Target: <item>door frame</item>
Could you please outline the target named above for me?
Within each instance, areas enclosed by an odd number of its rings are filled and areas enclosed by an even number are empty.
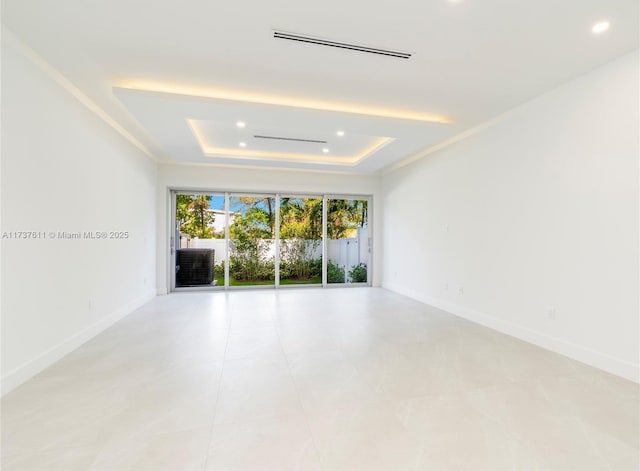
[[[169,292],[248,290],[246,289],[290,289],[315,288],[368,287],[372,286],[373,275],[375,267],[373,254],[374,234],[374,221],[372,208],[373,200],[373,195],[337,193],[321,193],[288,191],[251,191],[199,189],[186,187],[167,187],[167,193],[169,213],[167,218],[168,242],[167,273]],[[175,270],[176,254],[176,245],[179,241],[175,241],[176,219],[176,194],[200,194],[225,196],[225,260],[225,274],[223,286],[183,287],[176,287],[176,274]],[[269,285],[229,286],[229,266],[230,238],[229,229],[230,199],[235,196],[275,197],[275,284]],[[323,198],[322,223],[322,284],[281,285],[279,278],[280,242],[279,234],[280,228],[280,200],[282,196],[288,197],[311,198]],[[327,243],[328,199],[361,200],[367,201],[367,224],[368,232],[367,242],[368,246],[367,283],[327,283]]]
[[[367,201],[367,251],[368,255],[367,272],[367,281],[363,283],[347,283],[346,281],[342,283],[328,283],[325,277],[323,287],[371,287],[373,276],[373,231],[372,210],[373,195],[367,195],[331,194],[325,194],[324,199],[323,210],[324,216],[328,219],[328,207],[327,200],[333,199],[344,200],[354,200]],[[327,234],[328,220],[323,220],[323,239],[325,247],[328,245],[328,236]],[[327,273],[326,265],[328,261],[325,256],[323,259],[323,275]],[[345,266],[345,280],[347,274]]]
[[[176,252],[179,242],[176,238],[177,220],[176,221],[177,200],[176,195],[181,194],[192,194],[218,196],[225,195],[225,259],[228,259],[229,246],[228,229],[229,216],[228,205],[228,192],[221,191],[182,189],[169,188],[169,206],[170,210],[169,219],[169,251],[168,264],[169,292],[208,291],[220,291],[225,289],[228,269],[228,263],[225,264],[225,283],[221,286],[206,286],[176,287]]]

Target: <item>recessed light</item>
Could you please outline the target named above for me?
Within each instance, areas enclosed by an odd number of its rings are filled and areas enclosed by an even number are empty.
[[[602,33],[608,30],[610,26],[609,22],[605,21],[603,21],[596,23],[592,28],[592,32],[598,34]]]
[[[323,152],[326,154],[330,153],[329,152],[329,148],[328,150],[325,146],[324,150],[323,148],[322,151]]]
[[[239,146],[244,148],[245,146],[246,148],[246,144],[245,142],[241,142],[240,141]]]
[[[244,128],[246,126],[245,122],[239,121],[236,124],[236,126],[239,128]]]
[[[344,136],[345,132],[340,130],[336,132],[337,136]]]

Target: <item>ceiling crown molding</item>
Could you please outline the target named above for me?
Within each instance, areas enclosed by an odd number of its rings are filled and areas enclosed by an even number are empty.
[[[2,43],[14,48],[18,52],[26,58],[45,74],[70,94],[87,109],[107,124],[139,150],[148,158],[157,163],[158,159],[148,148],[131,134],[98,105],[86,95],[75,85],[61,73],[14,34],[6,25],[2,24]]]

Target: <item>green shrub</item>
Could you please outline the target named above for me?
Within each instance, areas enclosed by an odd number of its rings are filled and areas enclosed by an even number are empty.
[[[282,240],[281,251],[281,278],[294,278],[300,280],[308,280],[314,275],[313,268],[318,264],[313,257],[321,243],[321,240],[290,239]],[[285,268],[284,272],[282,269],[283,265]]]
[[[289,279],[293,277],[293,272],[291,267],[290,264],[288,264],[286,260],[281,259],[280,262],[279,273],[280,271],[280,279]]]
[[[327,283],[345,283],[345,269],[337,265],[330,261],[328,261],[327,266]]]
[[[310,276],[312,278],[317,276],[321,277],[322,275],[322,258],[318,258],[311,261],[309,266],[309,270]]]
[[[225,265],[225,261],[223,260],[218,264],[214,265],[214,278],[224,277]]]
[[[274,263],[273,259],[265,259],[266,254],[269,242],[261,239],[255,238],[242,237],[232,241],[231,246],[230,264],[229,268],[231,277],[240,281],[256,281],[274,279]]]
[[[349,272],[349,276],[354,283],[367,282],[367,267],[365,263],[361,263],[353,267]]]

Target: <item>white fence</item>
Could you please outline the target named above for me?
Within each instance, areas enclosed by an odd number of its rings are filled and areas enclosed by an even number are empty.
[[[367,228],[359,228],[357,237],[353,238],[331,239],[327,240],[327,257],[329,261],[343,268],[348,272],[352,267],[362,263],[368,266],[369,258],[369,244]],[[215,263],[218,264],[226,260],[226,241],[223,239],[202,239],[194,238],[192,239],[185,235],[181,235],[180,240],[180,248],[210,248],[215,250]],[[276,248],[275,240],[271,240],[265,255],[266,259],[275,258]],[[322,254],[322,248],[320,244],[316,250],[315,258],[320,258]]]
[[[367,230],[366,228],[359,228],[357,238],[329,239],[327,243],[327,257],[329,261],[345,269],[347,273],[352,267],[362,263],[368,266],[369,256],[369,244]]]

